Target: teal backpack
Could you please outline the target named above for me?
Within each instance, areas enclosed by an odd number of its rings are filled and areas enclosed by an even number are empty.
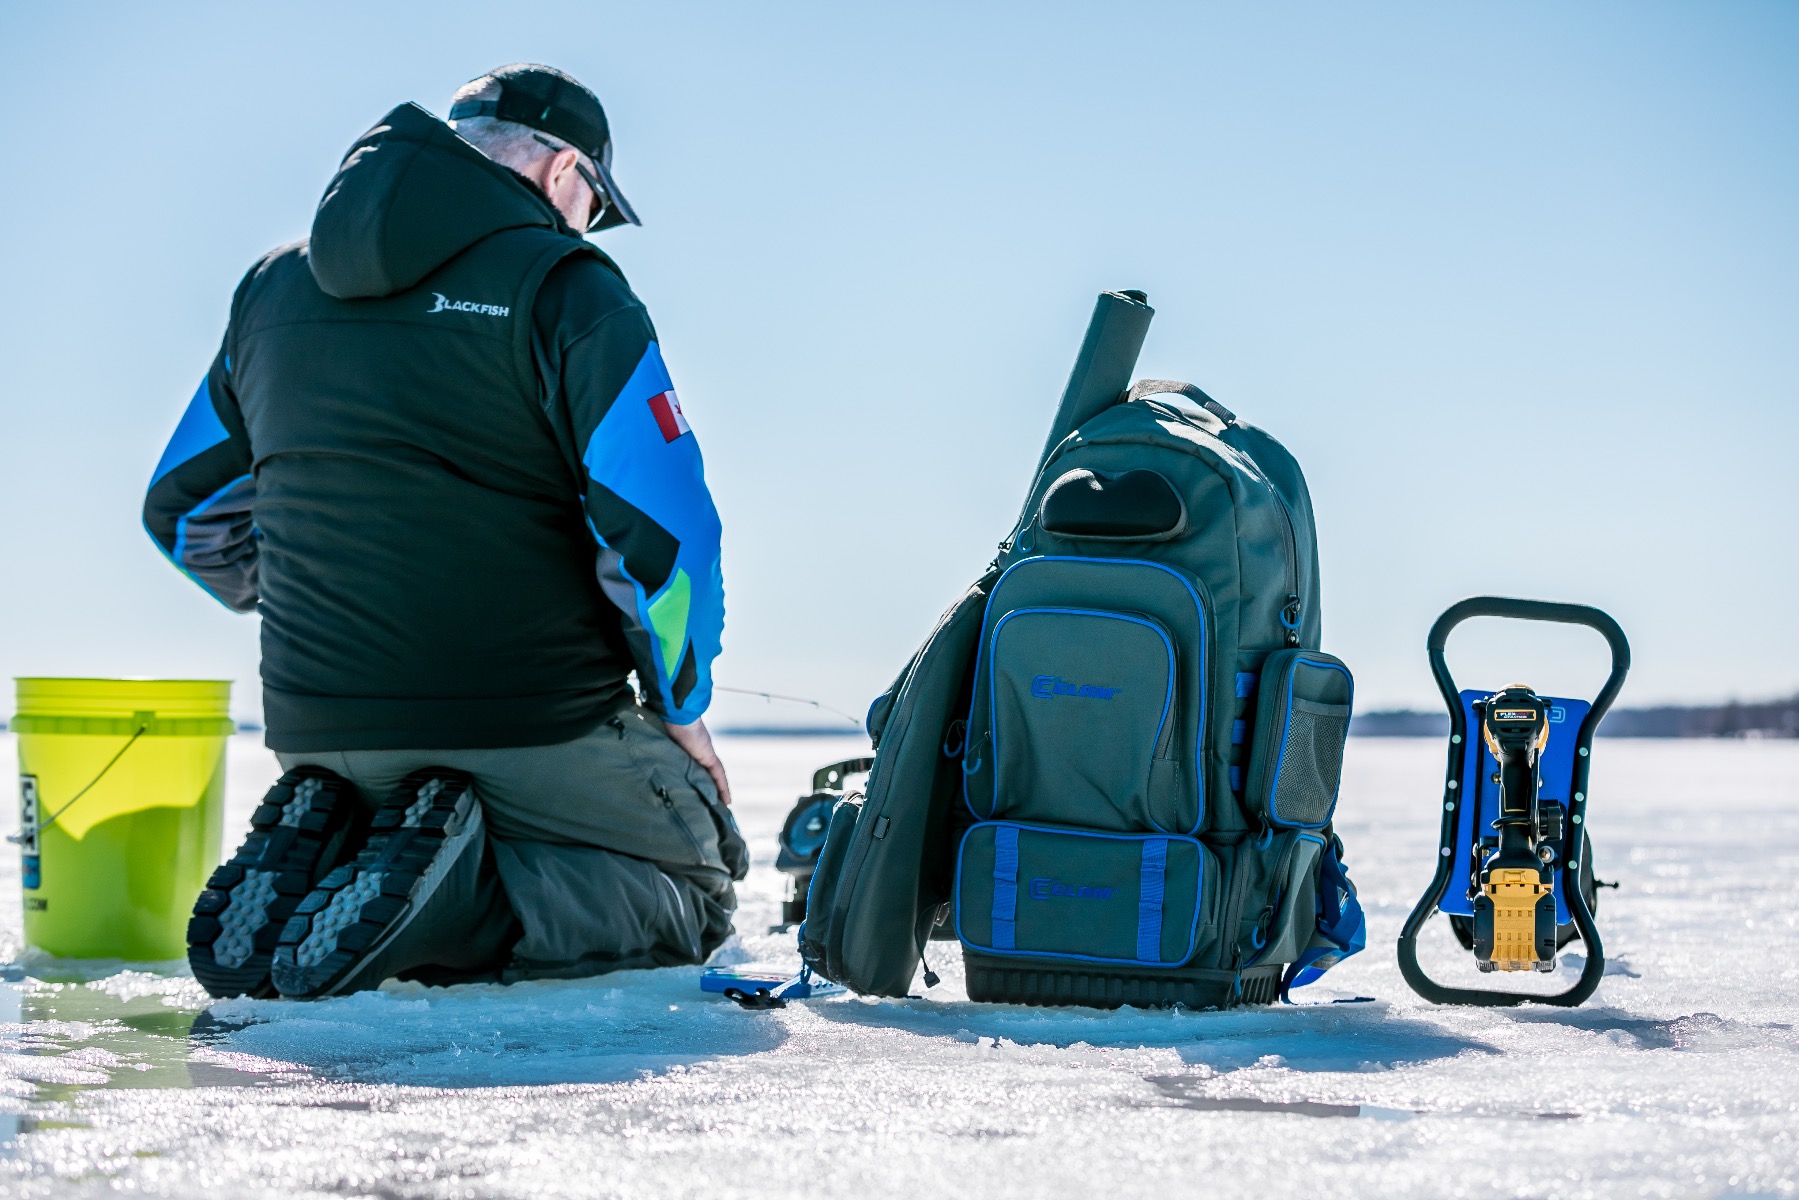
[[[1300,468],[1280,444],[1189,384],[1155,379],[1124,389],[1151,312],[1138,294],[1105,294],[1021,519],[990,569],[947,613],[867,719],[877,752],[865,792],[838,804],[812,881],[801,951],[810,968],[864,994],[905,995],[933,934],[961,941],[971,999],[1039,1004],[1224,1006],[1271,1001],[1362,946],[1362,920],[1331,823],[1351,708],[1352,675],[1340,660],[1321,652],[1316,544],[1309,497]]]

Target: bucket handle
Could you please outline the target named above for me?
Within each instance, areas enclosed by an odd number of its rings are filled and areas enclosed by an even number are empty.
[[[40,834],[54,825],[59,817],[96,786],[122,758],[137,741],[146,734],[149,728],[148,722],[140,722],[125,744],[89,783],[83,787],[46,820],[39,823],[36,833]],[[16,844],[23,844],[28,836],[22,829],[18,834],[7,835],[7,841]]]

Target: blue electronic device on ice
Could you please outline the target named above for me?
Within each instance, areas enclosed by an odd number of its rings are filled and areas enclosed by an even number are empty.
[[[1478,839],[1474,830],[1491,830],[1500,813],[1499,764],[1482,738],[1475,736],[1462,742],[1465,753],[1459,793],[1477,798],[1477,803],[1465,804],[1458,809],[1457,836],[1452,845],[1451,880],[1473,880],[1476,870],[1473,851]],[[1576,762],[1575,735],[1592,707],[1587,701],[1544,696],[1548,708],[1549,738],[1540,760],[1539,802],[1568,808]],[[1446,915],[1471,918],[1475,915],[1472,892],[1451,886],[1436,907]],[[1485,703],[1497,689],[1470,689],[1459,692],[1467,729],[1480,729],[1482,718],[1477,706]],[[1557,925],[1569,925],[1572,919],[1564,892],[1555,890]]]
[[[1399,966],[1410,987],[1434,1003],[1498,1006],[1532,1002],[1571,1007],[1587,1000],[1605,971],[1603,949],[1593,917],[1599,887],[1585,824],[1593,737],[1628,673],[1630,654],[1625,634],[1610,616],[1590,606],[1478,596],[1452,606],[1435,622],[1426,641],[1432,670],[1452,719],[1442,806],[1437,866],[1433,879],[1406,922],[1398,943]],[[1602,634],[1611,649],[1611,672],[1594,701],[1542,696],[1523,683],[1492,691],[1457,689],[1443,656],[1449,634],[1460,622],[1479,616],[1578,624]],[[1441,911],[1482,972],[1554,972],[1560,948],[1578,937],[1587,953],[1579,981],[1559,994],[1533,994],[1444,987],[1428,977],[1418,963],[1415,937],[1429,918]]]

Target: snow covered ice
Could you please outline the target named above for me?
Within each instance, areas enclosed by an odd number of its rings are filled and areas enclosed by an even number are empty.
[[[209,1001],[180,964],[54,964],[21,951],[15,853],[0,868],[0,958],[11,964],[0,1002],[0,1191],[27,1196],[139,1194],[200,1197],[921,1196],[1788,1196],[1799,1193],[1799,751],[1795,742],[1599,742],[1591,812],[1600,876],[1623,884],[1602,894],[1599,920],[1612,961],[1597,996],[1581,1009],[1434,1009],[1404,986],[1392,942],[1433,868],[1444,747],[1432,740],[1352,740],[1338,821],[1369,918],[1370,948],[1285,1006],[1226,1013],[1047,1010],[969,1004],[953,945],[932,948],[943,983],[914,1001],[871,1001],[845,996],[755,1014],[698,991],[698,968],[499,988],[426,989],[411,984],[324,1002]],[[722,738],[756,860],[723,962],[795,963],[792,934],[772,935],[784,880],[772,868],[778,825],[816,766],[861,748],[854,738]],[[255,739],[232,740],[229,840],[277,770]],[[1423,938],[1426,967],[1443,980],[1477,978],[1439,918]],[[1567,986],[1578,944],[1543,988]],[[0,737],[0,775],[13,775],[13,740]]]

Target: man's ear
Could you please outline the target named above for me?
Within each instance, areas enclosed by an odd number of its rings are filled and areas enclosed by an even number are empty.
[[[565,149],[556,153],[550,160],[546,183],[547,189],[553,192],[564,184],[568,177],[574,174],[579,155],[574,149]]]

